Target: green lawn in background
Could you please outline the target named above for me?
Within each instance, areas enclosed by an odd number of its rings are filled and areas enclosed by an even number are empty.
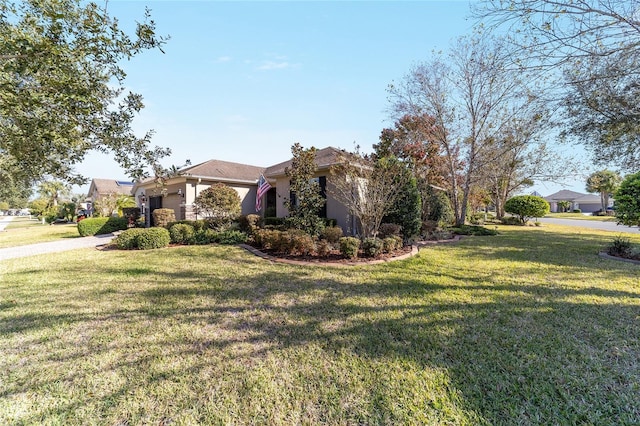
[[[47,224],[43,225],[39,222],[24,220],[18,220],[14,219],[0,234],[0,248],[11,247],[58,240],[64,238],[80,238],[76,223],[70,224],[65,224],[51,225]]]
[[[416,258],[379,265],[344,268],[287,266],[262,260],[236,247],[180,247],[149,251],[106,251],[86,250],[0,262],[0,424],[457,424],[591,424],[604,425],[637,424],[640,417],[640,266],[602,259],[596,254],[615,236],[609,232],[546,225],[542,227],[499,227],[500,236],[470,237],[458,243],[423,249]],[[637,244],[640,236],[628,235]]]
[[[587,215],[580,213],[549,213],[544,217],[553,218],[557,218],[587,220],[607,222],[616,222],[616,218],[613,216],[599,216]]]

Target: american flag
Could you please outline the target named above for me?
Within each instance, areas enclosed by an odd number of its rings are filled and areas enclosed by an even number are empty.
[[[267,191],[271,188],[271,186],[262,174],[261,174],[258,181],[258,185],[256,197],[256,212],[260,211],[262,207],[262,198]]]

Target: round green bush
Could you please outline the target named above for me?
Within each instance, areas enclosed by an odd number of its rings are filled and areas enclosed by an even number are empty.
[[[191,239],[195,233],[194,227],[190,225],[181,223],[177,223],[169,226],[169,232],[172,243],[177,244],[187,244]]]
[[[529,218],[537,218],[545,216],[550,210],[549,203],[541,197],[529,195],[523,195],[519,196],[515,196],[509,199],[505,204],[505,211],[512,214],[517,215],[521,223],[525,224]]]
[[[337,226],[331,226],[323,229],[321,233],[321,238],[332,244],[337,243],[342,236],[343,238],[343,231],[341,227]]]
[[[136,249],[138,246],[137,237],[147,230],[144,228],[131,228],[120,233],[113,241],[117,248],[121,249],[126,250]]]
[[[165,228],[155,227],[150,228],[146,228],[144,232],[137,236],[137,249],[144,250],[153,249],[167,247],[170,242],[170,236],[169,231]]]
[[[364,255],[368,257],[375,257],[382,253],[383,249],[383,241],[378,238],[365,238],[362,243],[362,247]]]
[[[357,257],[360,244],[360,239],[353,237],[343,237],[339,239],[340,250],[341,254],[345,257],[349,259],[354,259]]]

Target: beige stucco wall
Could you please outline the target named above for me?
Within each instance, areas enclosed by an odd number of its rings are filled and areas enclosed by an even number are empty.
[[[325,176],[327,180],[327,218],[332,219],[336,219],[338,226],[342,227],[345,235],[352,235],[356,232],[354,228],[352,218],[347,208],[332,197],[332,186],[330,174],[326,172],[318,172],[315,177]],[[289,213],[284,203],[289,199],[290,190],[289,179],[284,176],[275,178],[276,194],[276,217],[286,217]],[[274,186],[272,178],[269,182]]]

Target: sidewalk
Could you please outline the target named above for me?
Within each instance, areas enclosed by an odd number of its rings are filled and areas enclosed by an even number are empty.
[[[14,216],[0,216],[0,231],[3,231],[6,226],[13,220]]]
[[[5,248],[0,249],[0,261],[10,259],[60,252],[82,248],[91,248],[107,244],[116,236],[112,234],[101,235],[68,239],[57,241]]]

